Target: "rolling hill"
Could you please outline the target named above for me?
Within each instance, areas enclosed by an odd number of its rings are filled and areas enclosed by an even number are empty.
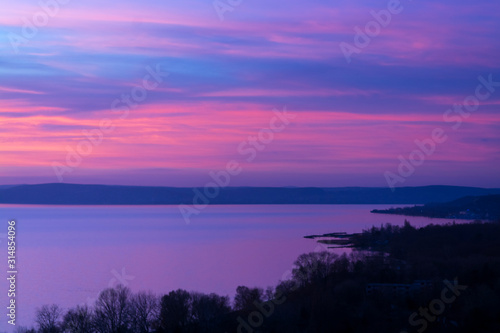
[[[0,187],[0,203],[7,204],[44,204],[67,205],[147,205],[170,204],[193,204],[194,199],[201,203],[205,202],[209,204],[422,204],[432,202],[445,202],[455,200],[467,196],[476,196],[494,194],[500,194],[500,189],[490,189],[470,187],[442,186],[402,187],[393,192],[388,188],[350,187],[328,188],[294,188],[262,187],[234,187],[218,188],[219,191],[211,190],[218,195],[206,196],[204,188],[155,187],[137,186],[92,185],[54,183],[52,184],[24,185]]]

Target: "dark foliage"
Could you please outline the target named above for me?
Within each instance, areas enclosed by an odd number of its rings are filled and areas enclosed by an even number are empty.
[[[62,317],[62,311],[55,305],[41,307],[37,313],[38,332],[59,332],[118,333],[139,332],[184,333],[233,332],[241,333],[274,332],[320,333],[325,332],[365,333],[378,332],[442,332],[446,333],[487,332],[500,332],[500,223],[453,224],[442,226],[431,225],[418,229],[406,221],[403,227],[387,225],[346,236],[355,249],[349,254],[338,255],[328,252],[314,252],[299,256],[294,265],[290,279],[281,282],[274,288],[263,289],[238,286],[232,310],[228,297],[177,290],[159,298],[151,293],[134,294],[122,286],[104,290],[93,308],[79,307],[69,310]],[[20,328],[18,332],[35,332]]]
[[[442,203],[431,203],[419,206],[396,208],[392,208],[384,210],[373,210],[372,213],[394,214],[398,215],[417,216],[424,216],[434,218],[467,219],[467,220],[482,219],[491,221],[500,219],[500,195],[487,195],[483,196],[468,196],[450,202]]]

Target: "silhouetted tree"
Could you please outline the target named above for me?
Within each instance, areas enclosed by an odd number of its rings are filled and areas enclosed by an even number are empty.
[[[176,333],[183,332],[191,322],[191,295],[185,290],[179,289],[175,291],[171,291],[168,295],[164,295],[161,300],[160,321],[160,325],[163,332],[171,332]]]
[[[183,290],[173,291],[161,298],[160,313],[158,317],[158,299],[151,292],[134,294],[122,286],[104,290],[99,296],[94,309],[79,307],[69,310],[64,317],[63,328],[65,332],[108,333],[150,333],[260,332],[264,333],[285,332],[321,333],[340,332],[358,333],[416,331],[419,327],[408,328],[411,313],[423,313],[420,309],[429,309],[433,313],[440,310],[435,320],[426,322],[428,333],[500,332],[500,223],[432,225],[416,229],[406,222],[404,227],[384,225],[359,234],[351,234],[354,250],[348,255],[338,256],[328,252],[315,252],[302,255],[296,260],[291,279],[280,282],[276,288],[268,288],[265,293],[259,288],[238,287],[234,301],[235,311],[231,312],[228,298],[212,294],[190,293]],[[46,305],[37,310],[38,332],[60,332],[61,310],[55,305]],[[25,328],[18,328],[15,333],[37,333]],[[443,311],[436,308],[441,297]],[[262,299],[269,302],[262,305]]]
[[[265,302],[273,300],[275,297],[275,290],[272,286],[268,286],[265,290],[263,295]]]
[[[160,301],[158,297],[151,292],[139,292],[131,296],[130,303],[130,314],[131,324],[134,332],[141,333],[147,333],[151,331],[154,327],[158,325],[157,323],[160,311]]]
[[[218,327],[223,317],[231,311],[229,304],[229,298],[217,295],[213,293],[208,295],[197,293],[192,295],[192,316],[198,327],[200,332],[205,333],[219,331]]]
[[[17,326],[17,324],[15,330],[14,328],[14,333],[36,333],[36,330],[33,328],[28,328],[24,326]]]
[[[61,308],[55,304],[50,305],[44,305],[40,308],[36,310],[36,318],[35,320],[39,328],[38,331],[41,333],[56,333],[61,332],[61,324],[60,320],[63,312]]]
[[[64,316],[63,324],[64,332],[73,333],[88,333],[95,332],[94,327],[94,317],[91,309],[86,306],[78,306],[74,309],[70,309]]]
[[[128,331],[129,321],[130,303],[129,303],[131,294],[130,289],[119,284],[116,288],[108,288],[101,292],[95,304],[95,326],[97,331],[101,333],[123,333]]]
[[[283,280],[285,281],[280,281],[275,290],[275,294],[286,295],[287,295],[296,290],[298,286],[298,283],[292,280]]]
[[[237,310],[246,310],[250,309],[255,306],[254,302],[262,303],[263,291],[261,288],[249,288],[245,286],[238,286],[236,289],[236,294],[234,298],[234,308]]]
[[[332,253],[325,251],[320,252],[313,252],[300,255],[294,263],[295,267],[292,271],[292,278],[301,286],[317,282],[325,278],[334,271],[333,266],[334,261],[338,258],[337,254]]]

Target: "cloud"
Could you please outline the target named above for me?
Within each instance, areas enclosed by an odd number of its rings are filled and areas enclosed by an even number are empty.
[[[321,185],[321,177],[333,185],[355,169],[368,184],[379,184],[379,175],[396,162],[398,155],[411,152],[415,139],[426,137],[435,126],[446,126],[441,115],[454,103],[459,103],[476,89],[478,75],[492,74],[500,81],[498,69],[500,16],[499,3],[483,1],[402,1],[406,8],[348,64],[339,48],[339,42],[353,43],[356,26],[362,27],[373,18],[370,12],[385,9],[386,1],[339,1],[333,2],[247,1],[228,14],[227,20],[219,21],[210,1],[150,2],[147,6],[132,0],[104,2],[70,2],[14,54],[8,38],[9,33],[22,34],[23,18],[29,19],[41,9],[37,3],[8,3],[0,14],[0,99],[0,132],[6,139],[0,141],[2,162],[12,179],[49,179],[51,162],[64,160],[67,146],[73,146],[84,137],[81,131],[97,128],[103,118],[111,119],[116,127],[71,176],[82,181],[95,177],[102,170],[117,170],[116,182],[128,181],[131,170],[155,170],[164,175],[163,185],[189,183],[238,155],[236,148],[238,144],[267,124],[272,109],[285,105],[300,117],[259,155],[259,161],[249,166],[242,182],[248,185],[263,179],[281,185],[308,184]],[[429,162],[435,172],[461,183],[460,166],[473,165],[488,175],[497,161],[500,94],[482,102],[479,111],[466,120],[461,131],[450,132],[450,140]],[[123,120],[111,110],[111,103],[142,83],[146,67],[161,64],[171,75]],[[148,182],[147,171],[141,172],[138,182]],[[454,173],[443,171],[452,162]]]

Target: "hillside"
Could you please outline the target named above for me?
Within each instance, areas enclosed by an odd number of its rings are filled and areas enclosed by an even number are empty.
[[[421,216],[437,218],[470,219],[468,220],[476,219],[493,220],[500,219],[500,195],[488,195],[484,196],[469,196],[448,202],[442,203],[431,203],[421,206],[417,206],[401,208],[393,208],[385,210],[373,210],[372,213],[394,214],[412,216]]]
[[[218,194],[208,198],[205,194],[204,188],[157,187],[63,184],[20,185],[11,187],[0,187],[0,203],[9,204],[48,204],[81,205],[146,205],[169,204],[192,204],[195,197],[198,203],[208,202],[210,204],[423,204],[431,202],[443,202],[455,200],[461,197],[495,194],[500,194],[500,189],[489,189],[469,187],[441,186],[407,187],[399,188],[393,192],[388,188],[343,187],[339,188],[289,188],[267,187],[234,187],[218,188]]]

